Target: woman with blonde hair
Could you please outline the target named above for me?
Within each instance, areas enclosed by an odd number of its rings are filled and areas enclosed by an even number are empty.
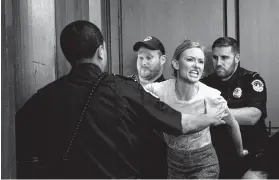
[[[163,82],[150,84],[144,87],[146,90],[155,95],[161,100],[173,108],[181,112],[191,114],[196,114],[200,115],[204,114],[217,112],[220,107],[227,106],[226,101],[221,96],[219,91],[208,86],[200,82],[199,81],[203,73],[205,60],[205,55],[203,47],[197,42],[193,42],[189,40],[184,40],[176,49],[171,63],[174,70],[175,79],[170,79]],[[211,142],[211,134],[210,136],[209,126],[204,129],[200,129],[190,134],[182,135],[177,137],[166,134],[163,135],[168,146],[168,178],[193,178],[197,179],[214,178],[218,178],[219,174],[219,165],[216,153]],[[244,156],[247,152],[243,150],[242,141],[238,123],[237,123],[227,107],[227,112],[228,116],[223,118],[230,128],[237,152],[240,156]]]

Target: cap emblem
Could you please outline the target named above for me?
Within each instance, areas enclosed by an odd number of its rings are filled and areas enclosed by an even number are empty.
[[[152,38],[153,37],[149,36],[147,37],[142,41],[148,41],[152,39]]]

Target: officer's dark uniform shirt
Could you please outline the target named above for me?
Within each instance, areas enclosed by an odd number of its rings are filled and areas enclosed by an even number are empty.
[[[214,73],[202,79],[201,81],[209,86],[219,90],[222,96],[227,100],[228,106],[230,108],[254,107],[259,109],[262,113],[262,114],[258,122],[254,125],[241,125],[240,127],[242,138],[243,143],[243,147],[248,150],[250,154],[256,154],[262,151],[266,146],[268,135],[264,121],[267,116],[266,107],[266,102],[267,96],[265,83],[261,76],[258,73],[249,71],[239,66],[231,78],[227,81],[223,81]],[[211,129],[212,141],[215,148],[219,157],[235,157],[231,155],[236,153],[236,151],[231,136],[228,130],[227,125],[219,125],[221,126],[212,127]],[[222,158],[219,158],[220,164],[221,172],[222,174]]]
[[[94,94],[86,112],[84,120],[81,124],[66,163],[61,162],[63,155],[76,128],[76,124],[80,117],[81,111],[92,87],[97,82],[97,77],[101,74],[101,70],[96,66],[92,64],[82,64],[72,69],[70,73],[39,90],[33,97],[29,99],[21,109],[16,113],[16,139],[17,161],[24,161],[29,159],[34,156],[39,157],[39,161],[46,167],[47,175],[40,177],[48,178],[141,178],[142,160],[145,155],[143,153],[145,133],[154,129],[175,135],[180,135],[182,131],[181,122],[181,114],[158,100],[148,93],[145,92],[141,85],[130,78],[114,75],[109,75],[102,81]]]
[[[167,159],[167,146],[164,140],[163,133],[155,130],[153,131],[149,131],[145,133],[146,138],[145,139],[145,148],[144,152],[145,156],[144,155],[143,172],[143,178],[145,178],[166,179],[167,177],[168,172]],[[161,82],[166,80],[162,74],[159,78],[154,81],[155,82]],[[138,74],[133,74],[131,77],[134,79],[139,82],[140,81],[139,76]]]

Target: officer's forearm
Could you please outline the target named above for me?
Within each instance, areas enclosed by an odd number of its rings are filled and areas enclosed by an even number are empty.
[[[262,113],[261,112],[259,109],[252,107],[246,107],[242,108],[236,108],[234,109],[230,108],[230,110],[233,115],[239,124],[240,125],[254,125],[260,118]]]
[[[208,116],[204,114],[205,115],[196,115],[186,114],[182,114],[182,128],[183,134],[190,134],[198,132],[208,127],[212,124],[212,119],[208,117]]]

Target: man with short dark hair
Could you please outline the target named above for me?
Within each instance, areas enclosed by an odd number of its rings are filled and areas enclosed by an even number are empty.
[[[220,178],[228,178],[232,179],[237,178],[241,178],[247,170],[254,171],[254,172],[258,171],[258,166],[260,166],[260,156],[267,150],[269,139],[265,124],[265,118],[267,117],[266,106],[266,100],[267,96],[265,83],[263,79],[257,72],[253,72],[240,67],[240,53],[238,41],[230,37],[220,37],[212,44],[212,56],[214,73],[203,79],[201,81],[206,84],[221,91],[222,95],[227,101],[231,112],[239,123],[242,135],[243,144],[244,148],[248,150],[250,155],[243,158],[238,158],[234,152],[233,144],[226,125],[221,125],[218,127],[211,127],[212,140],[219,158],[220,168]]]
[[[198,121],[200,128],[222,123],[225,109],[220,107],[212,113],[199,116],[182,114],[174,110],[144,90],[142,86],[130,78],[104,73],[107,62],[106,44],[98,27],[87,21],[76,21],[69,24],[62,30],[60,38],[61,48],[65,56],[72,66],[70,73],[49,84],[42,88],[30,98],[16,114],[16,157],[18,164],[18,178],[44,178],[48,179],[55,178],[72,179],[117,178],[141,178],[142,174],[141,169],[143,155],[142,150],[144,134],[154,129],[175,135],[191,132]],[[22,168],[37,162],[39,169],[26,169],[22,172]]]

